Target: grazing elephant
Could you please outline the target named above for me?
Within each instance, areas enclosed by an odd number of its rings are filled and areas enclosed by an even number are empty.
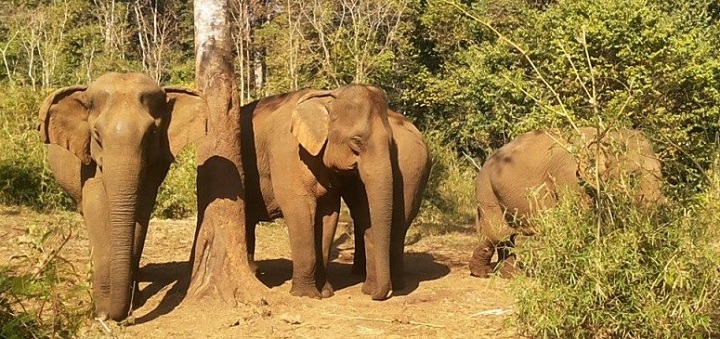
[[[422,137],[421,133],[409,120],[399,113],[388,111],[388,115],[393,137],[393,144],[391,150],[394,184],[394,200],[390,255],[392,288],[399,291],[404,288],[404,246],[407,230],[418,213],[429,176],[432,162],[429,150]],[[356,175],[351,174],[342,179],[342,197],[350,211],[354,226],[355,250],[352,272],[359,274],[366,274],[366,267],[372,267],[373,260],[366,261],[367,255],[365,249],[364,232],[370,225],[367,198],[367,194],[362,183]],[[366,282],[372,286],[372,281]],[[367,278],[372,279],[372,275]]]
[[[123,320],[127,317],[131,307],[131,297],[151,213],[159,187],[177,153],[187,144],[206,134],[207,107],[203,98],[188,90],[160,87],[151,77],[136,73],[107,73],[87,86],[74,86],[56,90],[45,99],[39,111],[40,122],[39,129],[41,140],[48,145],[47,159],[54,177],[77,204],[88,230],[93,268],[93,296],[96,312],[101,319]]]
[[[331,90],[303,90],[265,98],[244,106],[241,113],[242,155],[246,184],[246,204],[248,251],[251,259],[254,254],[256,223],[282,217],[286,220],[289,231],[293,269],[291,295],[317,298],[330,297],[333,291],[326,277],[330,247],[338,220],[343,176],[353,173],[366,189],[367,209],[370,226],[365,234],[368,252],[372,254],[372,265],[368,264],[368,282],[362,289],[375,300],[386,299],[391,289],[390,262],[391,227],[393,214],[394,184],[392,156],[393,135],[389,122],[385,94],[374,86],[350,85]]]
[[[598,134],[596,128],[581,128],[564,139],[557,130],[547,131],[534,131],[521,135],[492,154],[477,174],[476,181],[477,213],[476,226],[482,242],[474,251],[469,264],[472,276],[487,277],[495,268],[490,264],[494,251],[498,250],[499,263],[508,258],[516,234],[532,235],[536,231],[526,221],[533,214],[556,205],[560,192],[573,192],[584,194],[583,183],[587,185],[595,182],[593,171],[601,178],[620,178],[622,172],[635,177],[638,202],[647,204],[664,202],[661,190],[661,165],[653,150],[653,144],[638,131],[625,129]],[[518,227],[511,227],[508,223],[512,218],[519,223]],[[527,196],[531,192],[536,193],[537,201]],[[582,159],[586,154],[592,154],[591,159]],[[580,160],[574,155],[580,155]]]

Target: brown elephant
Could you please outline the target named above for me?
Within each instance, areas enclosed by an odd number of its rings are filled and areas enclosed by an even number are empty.
[[[54,177],[77,204],[88,230],[93,268],[93,296],[96,312],[101,319],[123,320],[127,317],[131,307],[131,297],[151,213],[157,195],[157,191],[177,153],[187,144],[206,134],[207,110],[205,100],[191,91],[160,86],[147,75],[136,73],[108,73],[86,86],[75,86],[59,89],[48,96],[41,105],[39,131],[42,142],[48,144],[47,160]]]
[[[404,288],[404,245],[407,232],[409,227],[419,211],[422,199],[430,173],[432,162],[429,150],[423,139],[419,130],[413,125],[411,121],[402,115],[393,111],[388,111],[389,122],[393,135],[393,144],[391,150],[394,184],[394,200],[390,256],[392,286],[394,290],[400,290]],[[364,230],[368,228],[370,223],[366,193],[363,184],[356,175],[351,174],[343,178],[341,195],[350,211],[354,226],[355,250],[352,271],[357,274],[365,274],[367,265],[372,265],[372,255],[368,263],[365,248]],[[372,285],[371,281],[367,283]]]
[[[472,276],[486,277],[497,268],[491,265],[491,259],[497,249],[499,262],[509,258],[516,234],[532,235],[536,232],[527,221],[533,214],[556,205],[560,194],[567,192],[585,194],[585,187],[592,187],[596,175],[603,179],[613,178],[620,179],[622,172],[635,178],[636,199],[642,204],[662,203],[664,199],[661,190],[661,164],[654,152],[652,143],[639,131],[624,129],[600,133],[594,128],[581,128],[566,134],[566,139],[558,130],[529,132],[519,136],[493,153],[478,172],[475,183],[477,203],[476,227],[481,239],[480,245],[474,250],[469,266]],[[512,269],[500,269],[500,275],[511,275]],[[517,221],[516,227],[510,226],[509,221]],[[532,192],[534,197],[527,196]]]
[[[243,107],[241,117],[244,172],[246,179],[247,223],[248,250],[251,258],[254,254],[256,222],[283,217],[288,224],[293,264],[293,273],[291,294],[316,298],[332,296],[333,291],[326,277],[331,243],[335,232],[344,186],[359,184],[364,188],[363,205],[354,209],[359,213],[361,209],[368,221],[364,240],[371,260],[367,261],[368,276],[362,290],[376,300],[386,299],[391,289],[390,254],[395,196],[394,143],[391,121],[401,121],[388,110],[384,93],[376,87],[360,85],[349,85],[333,90],[303,90],[265,98]]]

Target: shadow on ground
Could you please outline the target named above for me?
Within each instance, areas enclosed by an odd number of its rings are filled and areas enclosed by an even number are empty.
[[[139,283],[146,282],[150,283],[134,295],[134,308],[136,309],[142,306],[151,298],[168,286],[172,285],[171,289],[166,293],[155,309],[135,319],[135,323],[139,324],[150,321],[170,312],[180,304],[186,295],[189,284],[191,267],[188,261],[179,262],[151,263],[140,268],[139,277]]]
[[[450,268],[446,265],[436,261],[432,255],[427,253],[405,253],[405,288],[393,292],[394,295],[406,295],[416,290],[419,286],[420,282],[438,279],[450,273]],[[279,286],[292,279],[292,261],[284,258],[258,261],[258,278],[262,283],[271,288]],[[364,281],[364,276],[351,273],[352,263],[331,262],[329,270],[329,280],[336,291],[342,290],[348,287],[356,285]]]

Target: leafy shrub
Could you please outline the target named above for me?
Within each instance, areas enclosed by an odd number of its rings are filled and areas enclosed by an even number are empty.
[[[80,227],[76,221],[63,217],[52,221],[53,225],[38,226],[34,221],[30,222],[25,234],[17,239],[17,254],[10,259],[7,264],[0,265],[0,338],[34,338],[55,337],[66,338],[75,337],[84,321],[91,313],[88,278],[77,274],[73,266],[61,256],[63,248],[72,235],[71,230]]]
[[[641,129],[655,140],[661,157],[665,161],[664,172],[676,189],[674,195],[691,194],[703,189],[702,172],[710,166],[715,138],[720,132],[720,59],[716,52],[720,46],[718,35],[720,24],[713,16],[718,7],[706,1],[649,2],[644,0],[599,1],[593,0],[557,1],[539,9],[522,0],[486,1],[432,2],[425,7],[420,18],[421,26],[430,31],[428,44],[439,56],[426,62],[425,72],[418,72],[417,80],[403,95],[404,102],[423,128],[445,129],[445,143],[455,145],[459,151],[482,157],[485,150],[498,148],[519,134],[534,129],[567,126],[569,120],[584,124],[600,121]],[[489,23],[504,36],[498,36],[481,22]]]
[[[616,187],[606,187],[596,202],[596,208],[579,208],[576,200],[566,199],[558,207],[539,216],[535,222],[540,233],[530,238],[518,248],[519,259],[523,262],[525,275],[514,282],[517,305],[517,318],[520,332],[531,337],[574,337],[578,338],[631,337],[637,338],[712,337],[720,335],[720,325],[716,322],[720,314],[720,270],[717,259],[720,255],[720,230],[716,227],[720,221],[720,175],[710,172],[712,184],[706,191],[683,203],[674,203],[658,208],[643,209],[634,204],[632,193]]]
[[[172,164],[167,176],[165,180],[159,189],[156,204],[154,211],[154,215],[158,217],[174,219],[178,219],[190,217],[197,213],[196,176],[197,176],[196,161],[196,147],[193,145],[188,145],[177,157],[176,162]]]
[[[23,205],[46,210],[70,208],[73,204],[55,181],[45,163],[45,146],[41,143],[37,133],[38,107],[43,98],[43,94],[27,88],[4,88],[4,95],[0,97],[0,132],[0,204],[13,205]]]
[[[457,152],[455,148],[443,143],[443,136],[441,131],[425,131],[424,138],[430,149],[433,161],[432,168],[418,219],[419,223],[432,228],[436,231],[446,231],[455,229],[471,223],[475,215],[474,179],[476,170],[470,162],[465,162],[457,158]]]

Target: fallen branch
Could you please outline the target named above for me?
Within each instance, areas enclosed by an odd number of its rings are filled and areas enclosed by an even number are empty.
[[[445,325],[439,325],[435,324],[418,322],[410,320],[409,321],[405,321],[394,319],[394,320],[379,318],[375,318],[352,316],[348,316],[344,315],[336,314],[325,313],[325,315],[331,316],[338,317],[349,320],[361,320],[382,322],[389,323],[397,323],[423,326],[435,328],[445,328]]]

